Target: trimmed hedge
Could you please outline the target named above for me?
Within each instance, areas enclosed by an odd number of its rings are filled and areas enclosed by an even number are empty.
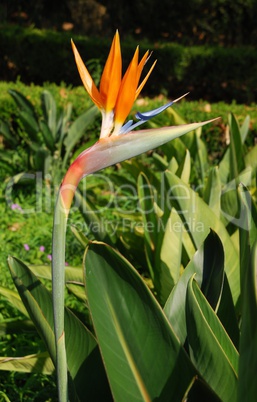
[[[145,88],[143,93],[151,96],[163,93],[168,96],[175,97],[190,90],[192,99],[205,99],[213,102],[220,101],[230,101],[235,100],[240,103],[257,102],[257,53],[253,47],[227,48],[215,46],[202,46],[186,47],[173,43],[156,43],[152,45],[143,41],[140,47],[142,53],[150,48],[154,51],[153,58],[159,59],[156,68]],[[57,32],[24,28],[16,26],[2,26],[0,33],[0,80],[12,81],[20,77],[21,81],[41,85],[45,82],[54,82],[58,85],[62,82],[76,86],[81,84],[70,47],[70,34]],[[110,38],[103,39],[74,36],[73,38],[85,62],[94,59],[98,59],[100,64],[104,63],[110,47]],[[122,42],[122,49],[125,66],[129,63],[137,43],[129,40]]]

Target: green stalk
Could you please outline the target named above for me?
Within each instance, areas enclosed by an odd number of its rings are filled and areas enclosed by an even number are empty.
[[[53,301],[54,323],[54,328],[56,351],[56,361],[57,379],[59,402],[68,402],[68,386],[67,365],[64,330],[64,302],[65,280],[65,245],[67,221],[67,214],[66,214],[61,201],[61,195],[59,190],[55,207],[53,228],[52,247],[52,289]]]

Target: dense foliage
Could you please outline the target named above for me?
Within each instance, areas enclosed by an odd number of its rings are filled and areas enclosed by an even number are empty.
[[[157,58],[158,62],[155,71],[145,89],[146,94],[157,96],[162,93],[172,97],[180,96],[182,92],[190,91],[193,98],[197,99],[201,98],[212,101],[226,101],[230,102],[235,99],[240,103],[249,103],[256,100],[257,92],[257,71],[254,67],[257,63],[257,57],[254,47],[244,46],[234,48],[222,47],[217,45],[195,46],[182,45],[170,42],[156,41],[154,45],[144,42],[139,46],[142,53],[148,49],[153,50],[153,58]],[[23,28],[16,26],[4,26],[0,33],[0,60],[1,66],[0,79],[13,82],[18,77],[27,84],[33,83],[41,85],[45,82],[66,83],[80,86],[80,80],[74,63],[70,45],[71,33],[60,33],[52,31],[37,30],[32,28]],[[98,74],[109,50],[109,38],[98,38],[72,35],[79,50],[93,74]],[[122,48],[124,62],[127,66],[138,41],[129,39]]]
[[[248,137],[253,135],[250,116],[241,116],[240,121],[231,113],[223,121],[228,141],[218,158],[209,157],[201,128],[189,133],[162,147],[156,152],[125,162],[113,169],[89,177],[83,181],[76,195],[76,206],[72,211],[69,222],[66,276],[66,328],[68,363],[72,380],[71,395],[96,400],[121,400],[125,399],[148,401],[158,396],[161,401],[180,400],[198,401],[200,397],[212,401],[240,401],[247,396],[248,401],[255,402],[256,390],[252,376],[256,368],[256,243],[257,225],[256,192],[257,147]],[[41,396],[46,400],[55,400],[53,382],[45,379],[44,375],[53,376],[54,360],[52,302],[49,292],[51,288],[49,260],[50,238],[50,216],[55,197],[53,183],[45,182],[42,176],[34,188],[27,183],[8,181],[10,200],[5,189],[2,196],[10,223],[3,213],[3,226],[8,234],[7,250],[15,256],[8,259],[10,272],[3,265],[1,294],[2,322],[0,326],[2,353],[0,369],[26,373],[37,372],[31,377],[31,384],[42,381],[50,392]],[[166,111],[162,117],[164,124],[184,124],[184,119],[173,108]],[[1,391],[4,397],[18,395],[17,381],[12,389],[7,375]],[[207,127],[204,136],[225,135],[223,124]],[[192,115],[197,112],[189,110],[190,103],[183,102],[180,110]],[[12,242],[12,231],[17,232],[19,240],[16,252]],[[34,112],[45,118],[37,98],[31,102],[37,104]],[[19,117],[19,105],[12,99],[10,105]],[[26,394],[20,389],[20,399],[29,400],[31,391]],[[14,352],[11,346],[18,335],[19,341]],[[35,225],[39,227],[43,219],[44,224],[35,237]],[[20,345],[23,341],[26,345],[23,354]],[[161,125],[157,119],[149,125]],[[18,292],[10,282],[11,275]],[[36,327],[43,341],[37,338]],[[26,377],[22,377],[27,390]],[[27,334],[28,344],[22,334]],[[18,257],[28,262],[24,264]],[[82,262],[84,248],[86,253]]]
[[[24,26],[33,25],[39,28],[72,29],[77,33],[96,34],[103,36],[107,34],[112,35],[114,30],[118,28],[123,35],[129,35],[156,40],[162,39],[182,43],[186,45],[199,44],[247,45],[256,43],[257,33],[255,17],[257,10],[256,0],[236,0],[232,2],[228,0],[186,0],[180,3],[175,0],[164,0],[160,2],[156,0],[75,0],[55,1],[31,0],[27,1],[7,0],[1,4],[1,14],[2,22],[14,22]],[[71,26],[64,25],[69,22]]]

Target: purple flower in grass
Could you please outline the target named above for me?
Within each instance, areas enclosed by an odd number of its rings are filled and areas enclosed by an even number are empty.
[[[27,252],[28,250],[29,252],[30,248],[28,244],[24,244],[24,248]]]
[[[17,210],[22,211],[22,209],[20,205],[15,203],[11,205],[11,209],[13,210]]]
[[[45,247],[43,245],[39,247],[39,249],[42,253],[43,252],[45,251]]]

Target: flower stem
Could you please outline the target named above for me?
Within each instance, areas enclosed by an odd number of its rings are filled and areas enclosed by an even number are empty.
[[[55,208],[53,228],[52,247],[52,286],[53,302],[54,324],[54,328],[56,351],[56,362],[57,378],[59,402],[68,402],[68,388],[67,365],[65,342],[64,325],[64,302],[65,280],[65,245],[66,235],[67,219],[68,215],[66,210],[63,207],[61,195],[61,189],[59,191]]]

